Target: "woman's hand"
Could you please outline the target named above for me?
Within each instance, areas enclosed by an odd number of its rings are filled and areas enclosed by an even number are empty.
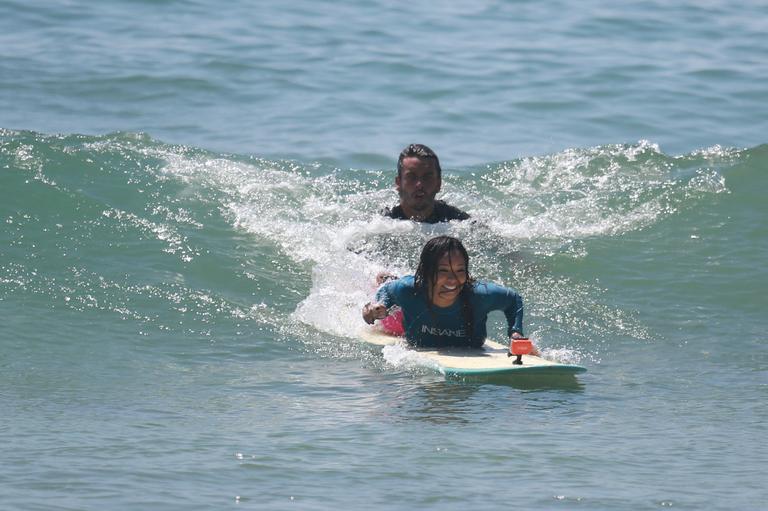
[[[387,315],[387,310],[384,305],[379,303],[373,304],[369,303],[363,305],[362,314],[364,321],[368,324],[373,324],[376,319],[384,319]]]

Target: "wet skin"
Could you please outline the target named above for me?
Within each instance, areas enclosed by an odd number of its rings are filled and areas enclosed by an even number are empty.
[[[448,307],[454,304],[458,298],[464,285],[467,280],[467,272],[465,263],[461,253],[457,250],[443,255],[438,261],[437,275],[434,282],[430,285],[430,297],[433,304],[439,307]]]
[[[402,160],[402,171],[396,178],[395,183],[400,199],[400,204],[406,216],[418,221],[428,218],[434,210],[435,197],[441,187],[441,178],[435,166],[433,161],[416,157],[407,157]]]

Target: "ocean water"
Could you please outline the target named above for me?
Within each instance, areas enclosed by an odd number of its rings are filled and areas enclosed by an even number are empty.
[[[766,509],[768,368],[765,291],[768,287],[768,88],[768,8],[764,2],[588,2],[227,2],[0,2],[0,510],[291,509]],[[359,342],[360,307],[374,291],[373,276],[383,269],[410,273],[422,244],[433,235],[448,233],[466,241],[474,275],[517,288],[526,301],[526,331],[550,358],[588,367],[573,381],[452,381],[400,348],[382,350]],[[410,142],[426,143],[439,153],[444,170],[442,198],[470,213],[476,222],[427,226],[381,218],[379,210],[395,203],[394,168],[398,151]],[[498,315],[488,329],[498,339],[505,328]]]

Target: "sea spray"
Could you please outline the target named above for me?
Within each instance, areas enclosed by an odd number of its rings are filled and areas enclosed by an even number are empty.
[[[153,315],[141,302],[163,304],[186,324],[191,310],[204,320],[198,297],[207,296],[217,304],[215,316],[238,317],[254,303],[266,303],[274,325],[297,321],[337,336],[353,338],[361,323],[359,309],[375,292],[374,278],[377,272],[412,273],[421,247],[432,235],[447,234],[461,237],[470,251],[472,274],[519,289],[525,299],[527,330],[538,333],[543,347],[600,350],[600,344],[616,335],[648,340],[654,336],[632,311],[618,309],[600,299],[604,292],[598,282],[580,282],[553,269],[569,260],[586,260],[596,242],[648,229],[728,191],[722,172],[747,157],[735,149],[711,148],[686,156],[665,156],[654,144],[610,145],[490,164],[444,175],[443,197],[472,214],[471,222],[425,225],[382,218],[378,211],[398,201],[391,187],[391,171],[368,171],[212,153],[158,142],[144,135],[115,134],[102,137],[50,136],[5,130],[0,144],[5,190],[4,236],[9,243],[1,273],[7,297],[22,288],[35,295],[47,295],[60,307],[100,307],[125,317],[153,323]],[[495,319],[489,333],[500,337],[504,327]],[[108,267],[91,262],[96,256],[110,259]],[[155,268],[143,274],[134,271],[139,267]],[[129,258],[125,248],[139,247]],[[169,281],[179,289],[165,292]]]

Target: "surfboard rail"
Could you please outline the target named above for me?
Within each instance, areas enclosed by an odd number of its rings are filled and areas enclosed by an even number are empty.
[[[471,377],[517,375],[540,375],[561,376],[578,374],[588,371],[585,367],[573,364],[566,364],[545,359],[541,357],[532,355],[522,355],[522,364],[514,364],[515,357],[508,357],[509,350],[507,346],[488,339],[481,348],[473,349],[457,348],[453,347],[440,349],[426,348],[409,348],[423,357],[437,364],[439,371],[449,377]],[[391,336],[379,331],[371,329],[363,329],[360,334],[360,338],[368,343],[379,346],[385,346],[406,342],[403,338]]]

